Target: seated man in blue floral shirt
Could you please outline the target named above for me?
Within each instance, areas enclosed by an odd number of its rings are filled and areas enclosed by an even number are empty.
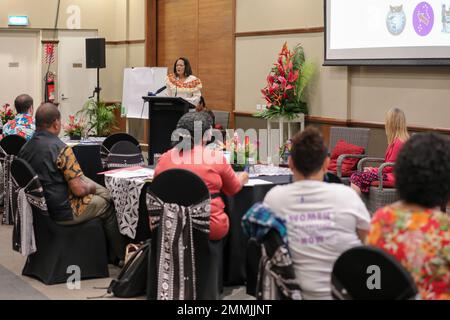
[[[3,136],[12,135],[16,134],[23,137],[27,140],[31,139],[35,131],[35,123],[33,117],[33,101],[32,97],[26,94],[22,94],[17,97],[14,102],[15,108],[17,112],[15,119],[9,121],[4,125],[3,130]]]

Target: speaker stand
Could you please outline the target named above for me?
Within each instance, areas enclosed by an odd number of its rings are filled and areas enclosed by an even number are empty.
[[[100,86],[100,68],[97,68],[97,85],[94,90],[92,98],[96,95],[97,95],[97,107],[100,103],[100,91],[103,89]]]

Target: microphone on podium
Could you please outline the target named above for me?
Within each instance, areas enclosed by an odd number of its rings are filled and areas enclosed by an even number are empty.
[[[155,96],[163,91],[167,88],[167,86],[163,86],[154,93],[152,92],[148,92],[148,96]]]

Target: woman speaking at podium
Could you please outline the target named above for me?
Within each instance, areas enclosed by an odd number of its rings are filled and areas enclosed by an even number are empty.
[[[181,57],[174,63],[173,73],[169,74],[166,81],[167,91],[167,96],[172,97],[180,97],[184,99],[197,107],[201,97],[201,93],[202,85],[201,80],[196,77],[192,74],[192,70],[188,59]]]

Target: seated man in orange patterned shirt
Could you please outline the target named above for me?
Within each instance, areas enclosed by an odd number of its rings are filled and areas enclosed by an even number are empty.
[[[19,156],[28,162],[37,173],[44,190],[45,197],[50,215],[56,223],[64,225],[75,225],[98,217],[102,219],[110,250],[110,258],[123,260],[125,245],[125,241],[119,231],[113,203],[108,190],[85,177],[76,159],[72,149],[64,144],[58,137],[61,129],[61,114],[55,105],[50,103],[43,103],[36,112],[36,133],[28,143],[21,149]]]

